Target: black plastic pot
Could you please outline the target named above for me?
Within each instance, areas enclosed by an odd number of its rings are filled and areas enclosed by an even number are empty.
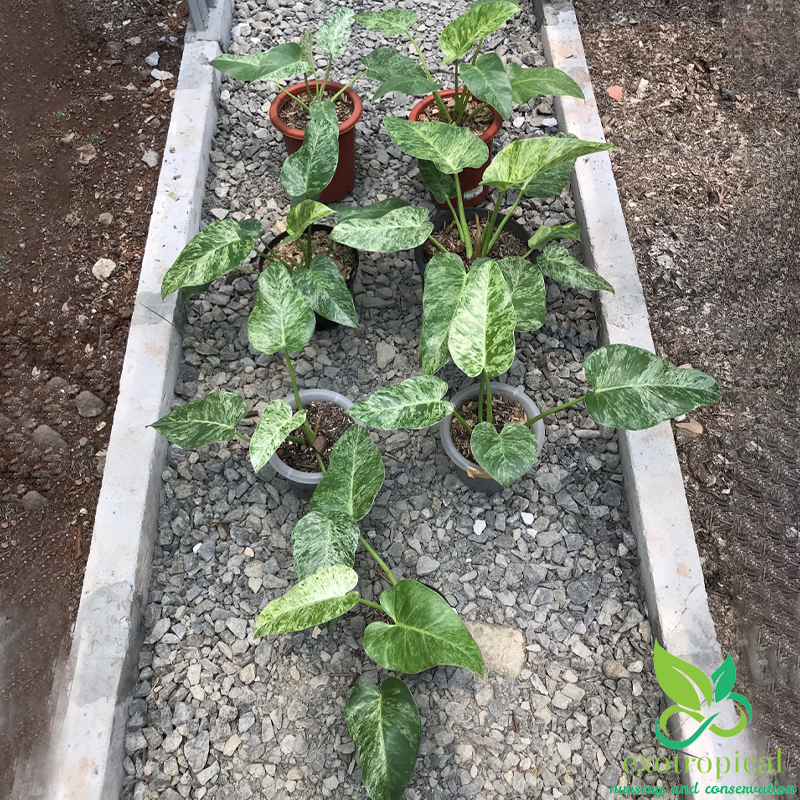
[[[531,237],[530,233],[520,224],[511,218],[504,227],[504,231],[509,231],[526,244]],[[439,231],[454,219],[449,209],[436,213],[431,220],[434,226],[433,231]],[[464,209],[468,223],[477,214],[481,221],[487,220],[494,208],[481,207]],[[414,249],[414,255],[417,266],[424,281],[426,263],[423,259],[422,244]],[[498,212],[498,223],[502,218],[502,214]]]
[[[327,319],[315,313],[317,330],[329,330],[338,327],[338,323]],[[351,276],[346,282],[347,287],[351,294],[354,282],[357,274],[359,263],[359,255],[357,249],[349,248],[354,253],[355,259],[355,266]],[[268,245],[270,249],[274,249],[288,234],[285,232],[271,239]],[[313,224],[311,227],[312,233],[316,231],[324,231],[329,233],[334,229],[330,226],[321,224]],[[264,257],[260,256],[258,260],[258,270],[263,269]]]

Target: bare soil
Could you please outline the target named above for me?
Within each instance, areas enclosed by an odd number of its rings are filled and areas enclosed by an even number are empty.
[[[279,117],[285,124],[293,128],[304,131],[310,120],[310,114],[306,107],[292,100],[288,100],[280,109]],[[354,107],[352,100],[344,92],[334,101],[337,117],[340,124],[348,120],[353,113]],[[303,89],[298,92],[291,93],[307,105],[309,101],[307,91]],[[323,94],[324,99],[331,99],[339,90],[324,89]]]
[[[286,439],[277,450],[278,457],[290,467],[303,472],[321,472],[315,453],[319,453],[327,469],[332,449],[339,439],[352,425],[353,421],[341,407],[334,403],[326,401],[314,401],[306,404],[307,420],[316,436],[312,448],[307,444],[300,444]],[[292,437],[307,439],[301,428],[291,432]]]
[[[492,423],[496,431],[500,433],[508,422],[514,421],[523,423],[527,421],[527,415],[519,402],[510,400],[500,395],[492,394]],[[470,434],[463,426],[460,421],[453,417],[450,427],[451,438],[456,449],[467,459],[474,462],[470,444]],[[473,428],[478,424],[478,403],[477,398],[464,404],[460,409],[456,409],[468,424]]]
[[[690,363],[716,377],[724,388],[721,403],[689,415],[703,433],[676,427],[676,436],[712,614],[723,650],[732,652],[737,668],[737,690],[752,702],[756,728],[768,739],[769,748],[782,747],[787,772],[797,775],[800,710],[800,429],[798,422],[800,343],[800,106],[799,5],[781,0],[576,0],[576,9],[607,139],[622,149],[611,157],[648,304],[657,351],[677,363]],[[606,94],[610,85],[624,88],[621,103]]]
[[[0,287],[0,434],[4,443],[0,465],[0,799],[11,793],[17,763],[29,757],[47,729],[47,706],[57,657],[65,657],[79,600],[123,356],[158,173],[141,160],[147,150],[163,151],[179,66],[186,14],[179,0],[125,0],[112,4],[91,0],[76,5],[63,0],[0,0],[2,59],[0,63]],[[89,418],[78,415],[74,398],[87,390],[106,403],[101,413]],[[67,449],[35,443],[33,431],[45,424],[66,441]],[[156,50],[161,55],[157,68],[177,76],[156,88],[145,57]],[[106,281],[95,278],[90,269],[100,257],[113,260],[117,267]]]
[[[477,135],[480,136],[490,128],[494,119],[494,114],[491,108],[487,106],[476,113],[465,126],[462,121],[462,127],[467,127]],[[430,121],[443,122],[437,103],[432,102],[419,114],[418,121]],[[466,120],[483,103],[471,97],[467,104],[463,119]],[[452,114],[455,103],[455,97],[444,97],[443,101],[448,111]]]
[[[448,252],[457,254],[464,260],[467,272],[478,257],[477,250],[474,246],[479,237],[478,224],[482,232],[483,226],[475,213],[470,214],[470,209],[465,209],[466,217],[474,250],[472,258],[467,259],[465,245],[461,240],[455,222],[448,223],[439,231],[435,231],[431,234]],[[491,258],[499,260],[512,256],[524,256],[528,249],[527,245],[514,234],[505,228],[501,232],[490,253]],[[441,252],[429,239],[422,244],[423,259],[426,264],[436,253]],[[498,214],[498,222],[502,219],[502,215]]]

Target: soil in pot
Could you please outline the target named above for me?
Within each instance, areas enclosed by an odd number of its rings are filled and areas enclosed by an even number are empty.
[[[499,395],[492,394],[492,423],[499,434],[507,423],[513,421],[524,423],[528,418],[526,413],[518,401],[511,400]],[[451,420],[450,433],[454,445],[461,455],[475,463],[470,446],[470,435],[455,417]],[[474,428],[478,423],[477,409],[479,401],[475,398],[464,404],[458,411],[469,425]]]
[[[277,450],[278,457],[286,464],[296,470],[309,473],[320,472],[319,465],[315,453],[319,453],[327,469],[331,452],[338,439],[354,424],[344,409],[334,403],[327,401],[313,401],[305,404],[308,422],[317,435],[313,448],[307,445],[285,440]],[[302,430],[297,428],[291,435],[305,440]]]
[[[465,261],[467,272],[473,262],[479,257],[475,251],[471,260],[467,261],[464,244],[461,242],[455,222],[451,221],[438,231],[434,231],[431,235],[449,252],[459,255]],[[528,249],[526,244],[513,233],[506,226],[500,234],[491,251],[490,258],[497,260],[512,256],[524,256]],[[471,237],[474,243],[477,238],[477,232],[478,218],[475,212],[465,211]],[[429,239],[422,246],[422,254],[425,264],[440,250]],[[484,221],[480,220],[480,230],[483,231]],[[498,214],[498,220],[502,220],[502,215]]]
[[[330,240],[328,231],[316,229],[312,233],[312,256],[327,254],[333,259],[346,282],[353,276],[357,263],[355,252],[352,248]],[[300,263],[304,260],[306,249],[306,236],[302,235],[300,239],[290,242],[281,241],[273,250],[276,255],[289,263],[291,258]]]
[[[463,122],[483,103],[471,97],[467,104],[467,108],[462,121],[462,128],[466,127],[479,136],[485,133],[490,127],[494,120],[494,114],[490,106],[485,106],[464,126]],[[418,121],[434,121],[439,122],[443,121],[437,103],[432,103],[421,112],[418,117]],[[451,114],[455,105],[455,97],[451,96],[442,98],[447,109]]]
[[[309,111],[299,103],[289,100],[280,108],[279,117],[282,122],[290,127],[304,131],[310,119]],[[352,100],[343,92],[334,102],[338,120],[340,124],[348,120],[353,113],[354,107]],[[307,90],[291,92],[308,106],[309,102]],[[323,90],[324,99],[330,99],[340,90],[331,88]],[[317,98],[314,94],[312,99]]]

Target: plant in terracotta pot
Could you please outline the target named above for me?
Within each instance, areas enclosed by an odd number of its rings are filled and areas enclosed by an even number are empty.
[[[389,36],[407,35],[418,55],[419,61],[385,47],[376,49],[364,59],[367,77],[381,81],[373,99],[392,92],[400,92],[413,96],[426,96],[411,110],[410,121],[436,121],[471,130],[487,145],[483,162],[466,166],[461,177],[459,193],[463,203],[470,206],[483,204],[489,188],[481,184],[483,172],[491,160],[491,144],[503,124],[511,115],[514,104],[526,103],[538,95],[566,95],[583,98],[582,89],[565,73],[553,67],[524,67],[514,62],[504,63],[497,53],[483,51],[485,39],[496,31],[519,11],[518,2],[480,1],[443,28],[439,42],[444,67],[452,65],[451,87],[445,89],[433,79],[433,74],[410,30],[418,19],[415,12],[403,8],[357,14],[354,20],[362,26]],[[434,196],[441,208],[443,201]]]
[[[269,114],[271,123],[282,135],[289,155],[297,152],[302,146],[308,126],[313,120],[313,103],[330,99],[334,112],[324,118],[324,123],[331,127],[338,144],[338,157],[334,154],[335,172],[319,198],[324,202],[340,200],[353,188],[355,179],[355,127],[362,114],[362,102],[349,85],[366,72],[359,73],[344,84],[330,80],[334,59],[342,56],[346,49],[354,25],[354,11],[341,7],[334,10],[321,27],[317,35],[316,47],[328,56],[319,66],[315,63],[313,33],[307,29],[299,43],[290,42],[278,45],[266,52],[246,55],[221,55],[211,61],[211,65],[232,78],[248,82],[270,80],[276,84],[280,94],[271,104]],[[280,82],[302,75],[303,81],[287,86],[281,86]]]

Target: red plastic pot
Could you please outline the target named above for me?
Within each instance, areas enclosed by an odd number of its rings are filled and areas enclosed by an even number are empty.
[[[484,203],[488,195],[490,187],[480,185],[485,170],[491,162],[493,141],[503,125],[503,118],[494,108],[490,106],[493,113],[493,122],[486,131],[480,135],[481,140],[485,142],[489,149],[489,157],[485,164],[478,168],[466,168],[459,175],[464,205],[471,207],[477,206]],[[432,93],[415,105],[409,115],[409,121],[417,121],[421,113],[429,106],[436,101]],[[439,93],[443,99],[455,96],[455,89],[447,89]],[[447,205],[438,204],[431,194],[432,201],[441,209],[446,209]]]
[[[353,189],[355,181],[355,154],[356,134],[355,127],[361,116],[363,108],[361,100],[355,91],[348,87],[344,92],[353,103],[353,112],[345,122],[339,124],[339,152],[338,165],[331,182],[320,194],[320,202],[338,201]],[[280,119],[280,111],[289,100],[286,94],[282,92],[270,105],[269,116],[272,125],[282,134],[287,151],[291,155],[301,148],[304,138],[304,131],[287,125]],[[304,82],[286,87],[290,94],[304,94],[306,86]],[[343,88],[343,84],[329,80],[325,85],[326,90],[336,92]],[[309,85],[312,90],[316,88],[317,80],[309,81]]]

